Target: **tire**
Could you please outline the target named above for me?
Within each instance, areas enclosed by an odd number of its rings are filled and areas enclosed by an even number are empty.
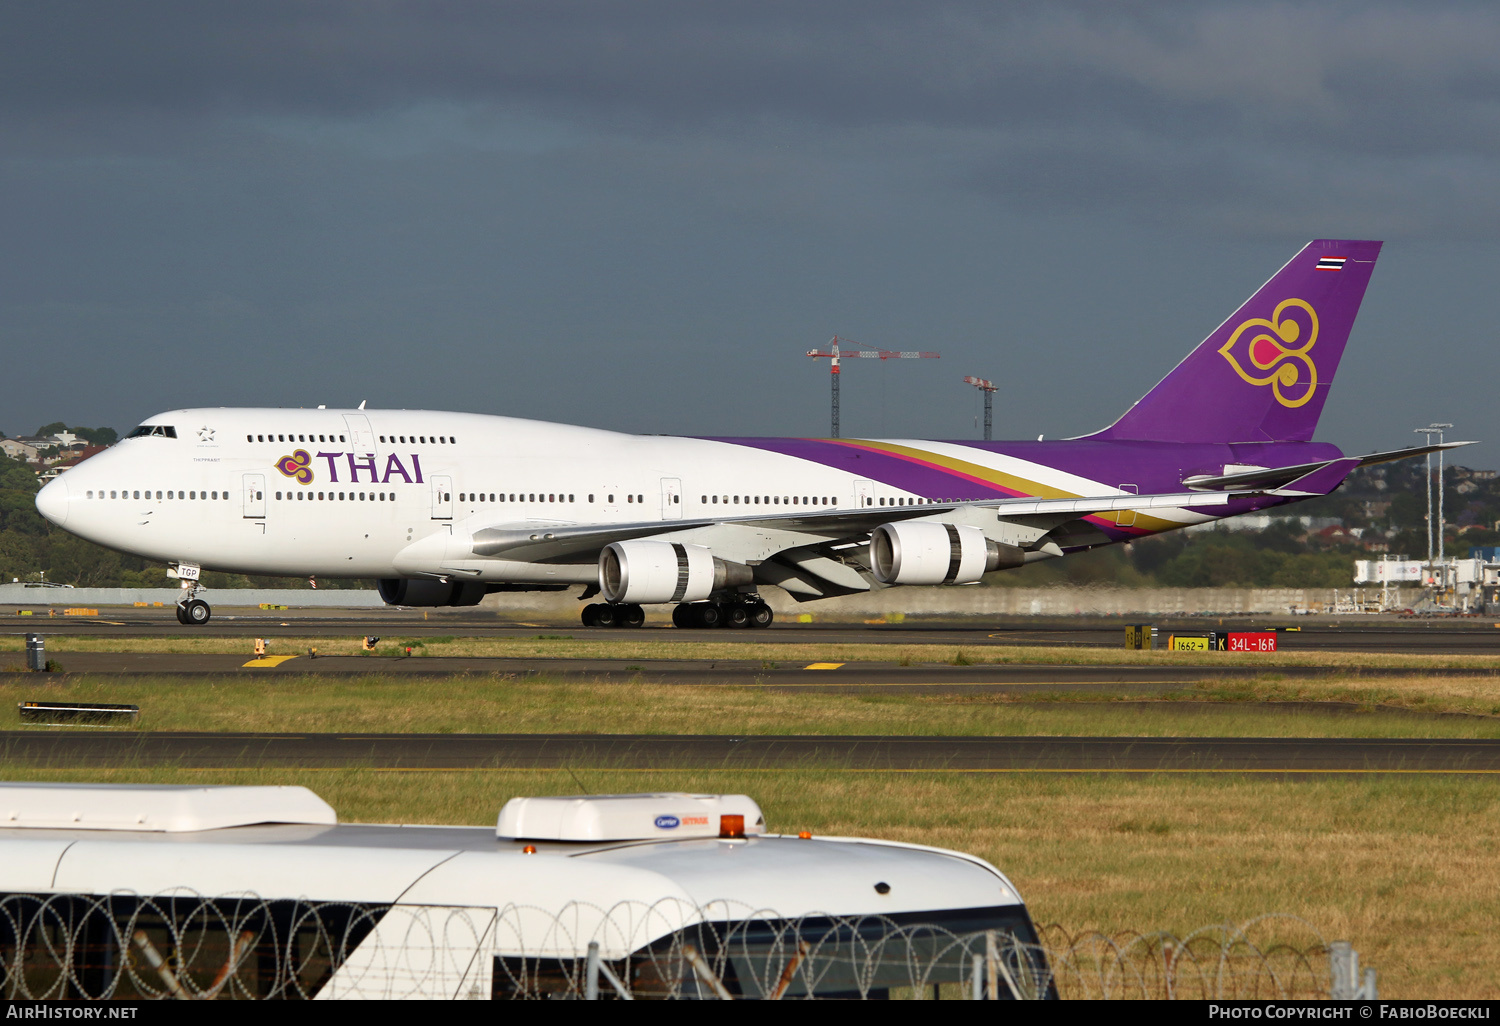
[[[672,614],[672,621],[675,627],[686,629],[694,626],[694,613],[692,607],[685,603],[680,603],[674,607]]]
[[[211,609],[208,603],[202,600],[194,599],[186,604],[184,611],[185,623],[195,626],[201,626],[207,624],[211,617]]]
[[[596,604],[595,609],[595,621],[594,626],[602,628],[612,628],[618,626],[618,607],[611,604]]]
[[[597,615],[598,605],[590,603],[582,608],[581,613],[581,621],[584,627],[594,627],[598,626]]]
[[[622,607],[620,613],[619,622],[621,626],[631,628],[639,628],[644,625],[646,617],[644,609],[639,604],[629,604]]]
[[[774,614],[770,607],[762,603],[757,603],[749,610],[749,626],[758,629],[769,627],[774,619]]]
[[[175,607],[176,618],[181,625],[188,625],[189,621],[187,620],[184,605],[179,603]]]
[[[717,628],[723,625],[724,616],[721,607],[711,602],[697,604],[695,612],[698,626],[710,629]]]
[[[740,629],[748,627],[750,622],[750,611],[745,605],[735,604],[726,607],[724,619],[726,627]]]

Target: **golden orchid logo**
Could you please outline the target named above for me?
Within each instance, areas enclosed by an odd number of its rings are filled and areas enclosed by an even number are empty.
[[[1219,351],[1244,381],[1257,386],[1270,385],[1279,404],[1291,408],[1302,406],[1314,395],[1317,383],[1317,369],[1309,355],[1318,337],[1318,318],[1312,306],[1304,300],[1293,298],[1282,301],[1275,309],[1271,319],[1253,318],[1240,324]],[[1253,371],[1247,369],[1235,352],[1242,339],[1247,337],[1243,350]],[[1293,347],[1300,340],[1304,340],[1300,346]]]

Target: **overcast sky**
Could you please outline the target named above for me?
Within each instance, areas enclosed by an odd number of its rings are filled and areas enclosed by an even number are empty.
[[[828,431],[828,368],[801,355],[837,334],[887,348],[939,350],[940,361],[856,362],[844,376],[844,434],[977,438],[980,401],[964,374],[996,380],[996,437],[1066,436],[1107,425],[1311,237],[1377,238],[1387,241],[1319,433],[1352,453],[1413,443],[1412,427],[1440,419],[1485,442],[1465,462],[1500,466],[1496,347],[1500,292],[1500,6],[1475,3],[812,3],[493,2],[47,3],[0,6],[0,351],[7,369],[0,428],[14,436],[53,420],[127,429],[154,412],[183,405],[370,405],[502,413],[644,432],[821,435]]]

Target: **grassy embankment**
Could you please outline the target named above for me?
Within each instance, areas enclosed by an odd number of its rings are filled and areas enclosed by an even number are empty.
[[[40,676],[0,674],[0,709],[28,700],[128,703],[141,706],[140,730],[385,733],[811,734],[1113,736],[1500,737],[1500,717],[1432,715],[1434,709],[1494,706],[1493,678],[1417,678],[1380,681],[1377,689],[1329,682],[1225,682],[1196,685],[1141,701],[1124,685],[1106,702],[1093,693],[1046,695],[881,692],[848,694],[738,686],[677,686],[635,682],[606,683],[481,675],[442,677],[271,675],[260,677],[128,677],[89,675],[54,684]],[[1297,698],[1296,705],[1260,704]]]
[[[1184,930],[1273,911],[1304,916],[1330,939],[1351,939],[1365,963],[1379,969],[1382,997],[1500,997],[1500,895],[1500,794],[1491,781],[1447,777],[1273,780],[1228,776],[993,775],[946,773],[856,773],[814,769],[717,771],[505,770],[412,773],[268,768],[240,771],[155,769],[43,770],[0,764],[0,776],[22,779],[231,783],[248,781],[308,785],[329,800],[346,820],[486,824],[506,798],[518,794],[608,792],[677,789],[750,793],[763,804],[773,830],[884,837],[970,851],[996,863],[1017,883],[1039,922],[1059,922],[1073,930]]]

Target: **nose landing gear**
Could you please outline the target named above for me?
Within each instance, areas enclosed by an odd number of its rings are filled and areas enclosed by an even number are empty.
[[[196,596],[202,586],[199,582],[200,568],[190,564],[179,564],[175,569],[175,574],[184,584],[182,596],[176,606],[176,615],[180,624],[194,626],[201,626],[209,622],[212,614],[209,604]]]
[[[200,626],[205,624],[211,619],[211,608],[205,600],[191,598],[176,605],[176,614],[179,622],[185,625]]]

